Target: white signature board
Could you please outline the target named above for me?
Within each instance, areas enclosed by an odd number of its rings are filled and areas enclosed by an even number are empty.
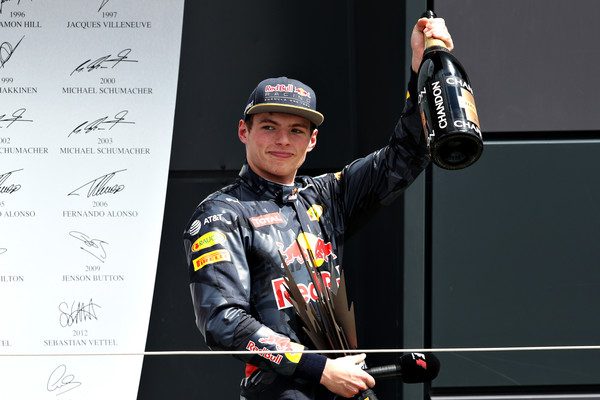
[[[143,356],[100,355],[144,352],[154,285],[166,191],[176,95],[184,0],[0,0],[0,399],[134,399],[137,395]]]

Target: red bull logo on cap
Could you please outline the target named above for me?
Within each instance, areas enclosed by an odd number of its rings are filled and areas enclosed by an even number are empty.
[[[310,92],[306,91],[304,88],[300,87],[296,87],[295,89],[295,93],[299,94],[300,96],[309,97],[310,99]]]
[[[276,85],[266,85],[265,88],[265,93],[278,92],[288,92],[290,93],[294,92],[294,85],[292,84],[286,84],[288,85],[282,84],[278,84]]]
[[[285,249],[283,244],[278,242],[277,245],[283,253],[284,259],[287,266],[291,265],[295,261],[301,264],[304,263],[304,259],[313,261],[316,267],[320,267],[324,262],[329,260],[329,258],[336,259],[337,257],[333,252],[331,243],[325,243],[322,238],[310,233],[299,233],[297,240],[293,242],[287,247]]]
[[[293,84],[279,84],[275,85],[266,85],[264,90],[265,94],[268,93],[278,92],[295,93],[301,96],[311,98],[310,92],[303,88],[298,86],[294,86]]]

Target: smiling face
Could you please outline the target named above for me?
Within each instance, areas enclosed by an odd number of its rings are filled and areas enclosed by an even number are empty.
[[[309,120],[295,115],[275,112],[254,114],[251,125],[243,120],[239,120],[238,135],[240,139],[246,146],[246,157],[249,165],[256,174],[270,181],[282,184],[292,184],[298,169],[304,161],[307,153],[316,146],[317,129],[311,132],[311,126]]]

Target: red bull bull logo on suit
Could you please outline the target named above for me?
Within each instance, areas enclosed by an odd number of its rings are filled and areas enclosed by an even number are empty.
[[[289,246],[285,247],[284,244],[278,242],[277,245],[282,253],[287,267],[296,261],[301,264],[304,263],[304,259],[313,261],[316,267],[319,267],[331,257],[331,259],[335,259],[338,257],[333,253],[331,243],[326,243],[322,238],[310,233],[300,233],[298,236],[297,241],[292,242]]]

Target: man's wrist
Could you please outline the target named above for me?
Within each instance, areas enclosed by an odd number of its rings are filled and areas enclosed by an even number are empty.
[[[294,376],[305,380],[314,383],[320,383],[321,378],[327,359],[328,358],[320,354],[304,353],[300,359],[294,373]]]

